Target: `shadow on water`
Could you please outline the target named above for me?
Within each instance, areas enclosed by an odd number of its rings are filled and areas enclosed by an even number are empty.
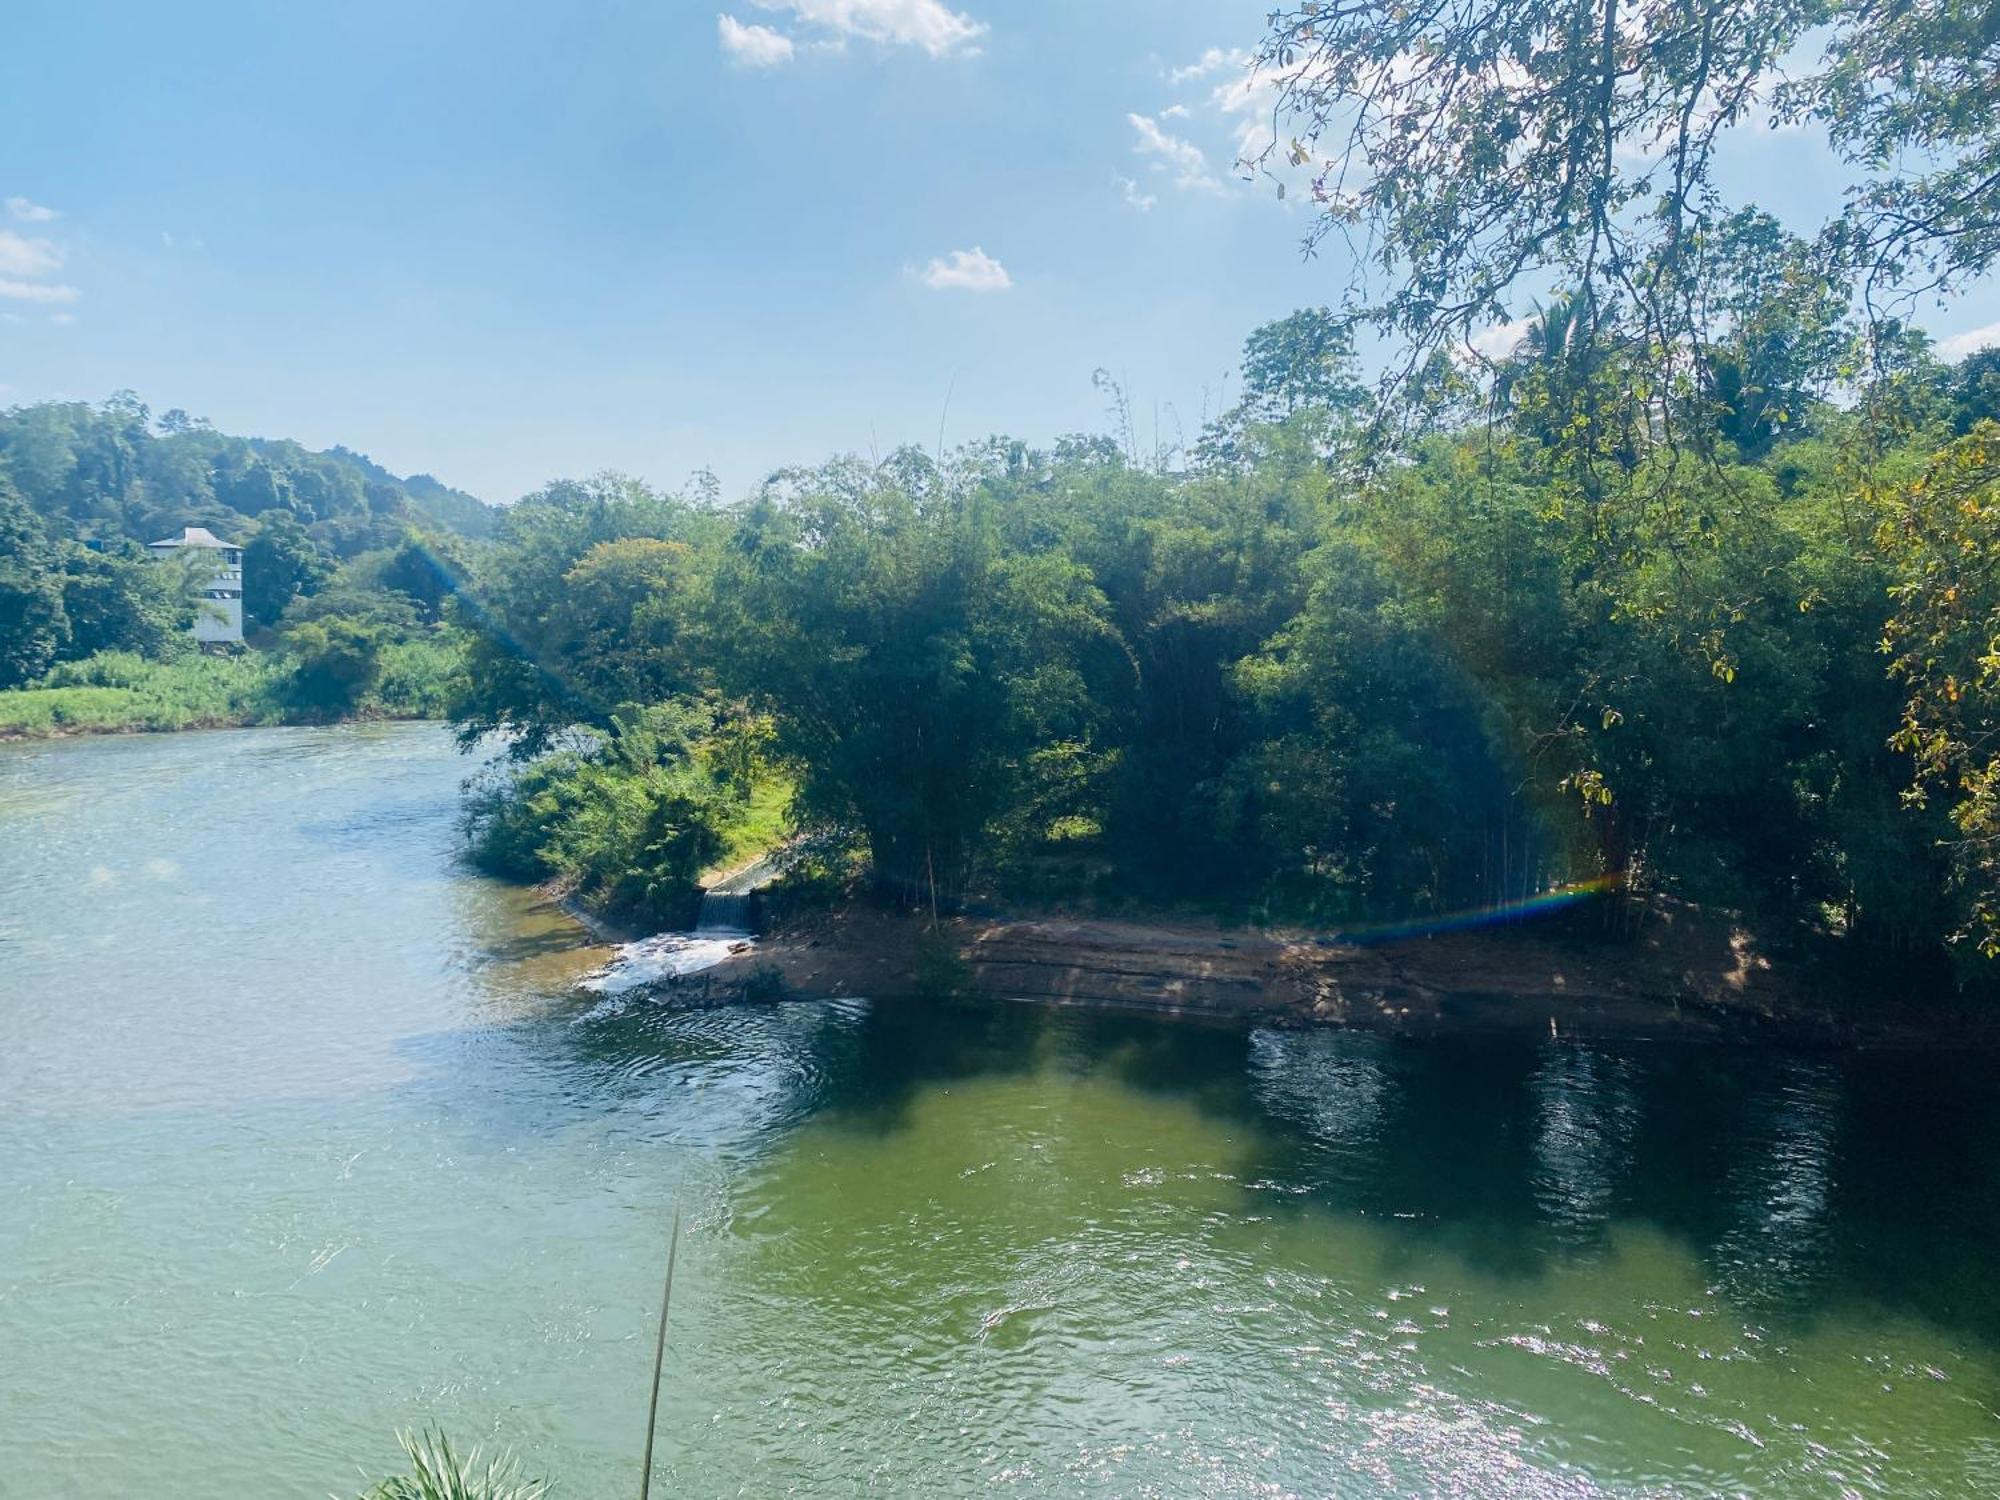
[[[1396,1222],[1396,1245],[1444,1249],[1489,1277],[1527,1279],[1603,1251],[1616,1229],[1646,1225],[1694,1251],[1712,1288],[1749,1316],[1805,1323],[1822,1311],[1864,1303],[2000,1345],[2000,1298],[1988,1283],[1987,1250],[2000,1236],[1994,1163],[2000,1148],[2000,1108],[1975,1068],[1928,1056],[1814,1057],[1767,1051],[1515,1041],[1417,1042],[1334,1032],[1252,1031],[1020,1005],[888,1005],[849,1001],[684,1012],[643,1005],[594,1020],[567,1014],[416,1044],[430,1055],[417,1088],[439,1090],[492,1131],[536,1133],[624,1112],[641,1137],[759,1155],[810,1118],[883,1138],[908,1127],[914,1101],[963,1081],[1041,1074],[1110,1077],[1127,1089],[1188,1101],[1253,1143],[1246,1188],[1281,1184],[1288,1191],[1255,1193],[1258,1213],[1318,1210]]]
[[[1640,1045],[1622,1049],[1570,1043],[1414,1043],[1330,1033],[1253,1033],[1248,1065],[1271,1123],[1271,1174],[1308,1187],[1305,1202],[1397,1219],[1403,1238],[1436,1242],[1491,1275],[1540,1278],[1559,1261],[1599,1253],[1616,1229],[1641,1224],[1684,1243],[1699,1256],[1710,1286],[1747,1314],[1807,1324],[1819,1313],[1863,1303],[2000,1346],[2000,1301],[1985,1269],[2000,1223],[1993,1164],[2000,1149],[2000,1106],[1977,1064],[1934,1055],[1799,1056],[1780,1052]]]

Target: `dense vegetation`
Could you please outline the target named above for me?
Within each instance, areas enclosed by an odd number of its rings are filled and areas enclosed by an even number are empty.
[[[444,596],[456,585],[464,541],[490,533],[492,509],[423,475],[403,481],[343,448],[315,455],[292,443],[230,438],[176,410],[154,420],[145,407],[123,393],[101,404],[47,403],[0,412],[0,690],[0,733],[30,734],[72,729],[163,728],[336,718],[365,713],[437,715],[457,653],[440,628]],[[156,561],[143,544],[199,525],[244,548],[246,630],[255,650],[244,660],[201,658],[189,635],[206,581],[198,553]]]
[[[1990,17],[1946,6],[1561,3],[1409,9],[1385,0],[1311,3],[1272,12],[1248,92],[1281,127],[1241,164],[1313,202],[1312,240],[1345,236],[1365,273],[1337,312],[1308,310],[1251,335],[1238,405],[1186,451],[1138,455],[1115,387],[1117,440],[1073,439],[1042,452],[1008,441],[776,475],[744,504],[720,512],[617,483],[554,486],[507,513],[464,606],[473,668],[456,715],[468,736],[504,728],[527,766],[476,808],[480,839],[602,887],[698,863],[714,807],[742,799],[760,761],[792,781],[797,825],[851,836],[880,885],[933,904],[985,889],[1081,898],[1213,902],[1334,922],[1504,902],[1587,877],[1749,910],[1774,926],[1839,932],[1876,953],[1938,956],[1955,940],[2000,953],[2000,505],[2000,358],[1942,364],[1902,312],[1985,274],[2000,253],[2000,127],[1994,126]],[[1730,132],[1775,123],[1817,131],[1849,178],[1804,238],[1719,187]],[[1355,338],[1382,337],[1381,382],[1357,380]],[[643,728],[670,703],[675,736]]]
[[[1926,628],[1920,593],[1965,509],[1936,494],[1929,454],[1985,454],[2000,359],[1939,365],[1914,340],[1902,367],[1844,406],[1824,400],[1841,339],[1798,340],[1785,423],[1758,422],[1764,387],[1728,415],[1740,437],[1696,457],[1630,420],[1608,434],[1614,458],[1580,465],[1561,437],[1576,408],[1626,384],[1630,373],[1563,340],[1558,306],[1493,382],[1446,365],[1425,389],[1429,428],[1393,451],[1381,442],[1338,318],[1309,310],[1252,337],[1243,402],[1190,453],[1142,463],[1113,439],[1072,439],[1047,452],[996,439],[939,459],[915,451],[779,474],[739,506],[683,502],[620,479],[553,485],[509,509],[458,607],[472,665],[455,712],[468,737],[505,730],[524,765],[474,806],[478,844],[502,869],[565,876],[644,909],[688,880],[769,767],[792,778],[797,826],[847,831],[880,883],[919,903],[990,891],[1112,902],[1197,901],[1329,922],[1482,905],[1605,874],[1904,951],[1932,951],[1976,917],[1980,891],[1910,755],[1925,670],[1881,645]],[[1893,400],[1898,440],[1885,448],[1875,410]],[[1971,638],[1958,643],[1962,681],[1979,670]]]
[[[1385,438],[1386,402],[1358,384],[1347,320],[1312,309],[1254,333],[1245,352],[1243,400],[1188,452],[1139,456],[1120,438],[1072,438],[1045,452],[1007,441],[780,473],[735,506],[663,495],[619,477],[553,484],[500,513],[490,541],[416,532],[341,560],[291,508],[262,513],[249,536],[253,631],[269,647],[234,659],[194,656],[174,570],[63,531],[68,512],[0,469],[9,660],[36,685],[0,696],[0,731],[312,720],[360,712],[453,716],[469,743],[497,730],[513,753],[470,801],[475,854],[496,871],[562,882],[603,906],[667,921],[684,915],[701,872],[794,829],[855,850],[880,886],[921,905],[987,894],[1103,904],[1190,902],[1331,924],[1490,904],[1602,875],[1909,954],[1991,932],[1993,867],[1984,854],[2000,781],[1983,755],[1992,677],[1992,509],[2000,355],[1943,365],[1907,334],[1891,367],[1851,380],[1854,330],[1837,304],[1800,310],[1769,294],[1755,306],[1761,368],[1696,449],[1645,419],[1632,360],[1578,335],[1575,300],[1554,300],[1495,369],[1442,361],[1415,383],[1423,420]],[[1792,250],[1763,220],[1733,230]]]

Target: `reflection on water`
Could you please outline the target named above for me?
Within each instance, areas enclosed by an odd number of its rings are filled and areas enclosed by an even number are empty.
[[[1234,1030],[1021,1006],[928,1007],[848,1000],[730,1011],[592,1010],[571,983],[598,960],[562,914],[455,867],[456,759],[441,731],[410,727],[144,738],[0,751],[0,1403],[8,1493],[327,1494],[392,1458],[392,1428],[428,1419],[521,1447],[580,1496],[629,1492],[642,1431],[651,1315],[673,1203],[688,1212],[663,1413],[662,1479],[670,1493],[1421,1494],[1991,1494],[2000,1482],[2000,1299],[1988,1266],[2000,1232],[2000,1109],[1979,1059],[1810,1056],[1561,1042],[1416,1043],[1337,1033]]]
[[[1832,1201],[1843,1082],[1830,1062],[1780,1058],[1747,1098],[1732,1136],[1733,1158],[1726,1190],[1737,1219],[1714,1248],[1720,1286],[1748,1305],[1807,1300],[1830,1251],[1835,1230]]]
[[[1541,1214],[1552,1226],[1585,1240],[1606,1226],[1617,1193],[1629,1177],[1631,1145],[1638,1121],[1638,1101],[1633,1086],[1632,1061],[1583,1046],[1553,1044],[1547,1047],[1530,1080],[1536,1117],[1534,1197]]]

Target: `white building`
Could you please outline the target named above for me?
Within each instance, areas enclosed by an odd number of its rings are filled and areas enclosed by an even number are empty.
[[[243,595],[242,548],[223,541],[204,528],[188,527],[179,536],[149,543],[149,550],[155,558],[187,556],[201,582],[200,608],[193,626],[193,635],[200,644],[240,644],[243,639]]]

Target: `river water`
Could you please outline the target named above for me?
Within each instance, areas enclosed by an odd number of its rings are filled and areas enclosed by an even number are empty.
[[[2000,1109],[1986,1060],[1495,1042],[1423,1044],[1339,1034],[1231,1030],[1016,1005],[941,1009],[847,1001],[689,1014],[574,998],[568,981],[594,961],[565,920],[453,863],[457,788],[468,768],[435,726],[397,726],[123,738],[0,749],[0,1493],[29,1497],[326,1497],[393,1465],[395,1428],[436,1420],[463,1440],[506,1441],[576,1498],[635,1494],[655,1306],[673,1205],[686,1213],[662,1408],[659,1494],[1279,1495],[2000,1494]]]

